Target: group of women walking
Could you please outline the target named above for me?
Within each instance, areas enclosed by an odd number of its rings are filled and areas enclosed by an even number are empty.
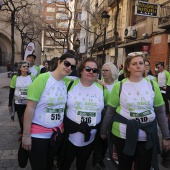
[[[60,170],[69,170],[74,159],[76,158],[76,170],[85,170],[87,162],[97,143],[99,139],[106,140],[109,133],[109,128],[111,125],[111,133],[110,138],[113,138],[113,142],[116,148],[119,161],[119,170],[131,170],[134,162],[134,170],[150,170],[151,166],[155,170],[159,170],[158,165],[157,158],[159,151],[159,141],[157,131],[157,121],[159,123],[163,138],[163,149],[170,150],[170,136],[164,108],[164,103],[158,86],[156,82],[152,81],[145,77],[145,61],[141,53],[134,52],[128,55],[125,61],[124,68],[125,79],[121,81],[117,81],[118,73],[116,66],[111,63],[104,64],[102,68],[102,83],[97,80],[99,69],[97,62],[92,58],[87,58],[79,64],[77,71],[79,76],[74,81],[67,77],[76,67],[77,63],[76,58],[72,53],[64,53],[57,61],[57,65],[54,71],[50,71],[40,75],[34,80],[28,74],[27,63],[21,64],[20,72],[25,71],[27,74],[21,74],[12,78],[10,92],[9,109],[12,109],[12,99],[24,101],[27,97],[22,113],[25,111],[23,121],[23,125],[21,125],[22,133],[22,146],[27,152],[32,170],[51,170],[53,165],[54,156],[57,154]],[[103,161],[107,146],[106,146],[101,156],[99,161]],[[101,86],[104,82],[107,88]],[[20,83],[25,85],[20,87]],[[25,92],[23,97],[22,92]],[[22,124],[22,119],[19,118]]]

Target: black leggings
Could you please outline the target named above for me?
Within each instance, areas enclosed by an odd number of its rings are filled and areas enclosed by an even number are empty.
[[[23,131],[23,117],[26,107],[26,105],[15,104],[15,109],[17,113],[19,121],[19,123],[22,133]]]
[[[119,165],[118,170],[131,170],[133,162],[134,162],[134,170],[150,170],[151,166],[152,153],[152,149],[146,150],[145,147],[145,143],[147,142],[139,141],[137,142],[136,149],[134,156],[129,156],[123,153],[123,151],[125,144],[125,139],[119,138],[113,135],[113,141],[116,148],[119,162]]]
[[[69,170],[73,161],[74,161],[74,160],[76,156],[76,169],[79,170],[85,170],[87,162],[93,149],[93,147],[94,141],[86,146],[80,147],[74,145],[68,140],[67,140],[65,148],[64,158],[63,163],[61,167],[61,170]]]

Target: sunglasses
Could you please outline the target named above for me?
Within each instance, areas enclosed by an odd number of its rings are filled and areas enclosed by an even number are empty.
[[[24,65],[21,67],[25,68],[25,67],[29,68],[29,66],[28,65]]]
[[[132,52],[127,55],[131,57],[138,56],[143,56],[143,52]]]
[[[103,72],[108,72],[110,70],[105,69],[103,70],[101,71]]]
[[[71,65],[71,64],[69,61],[65,60],[63,62],[65,67],[70,67],[71,66],[71,70],[77,69],[76,68],[76,66],[75,65]]]
[[[96,68],[92,68],[88,66],[86,66],[85,69],[87,72],[91,72],[92,71],[94,73],[98,73],[98,69]]]

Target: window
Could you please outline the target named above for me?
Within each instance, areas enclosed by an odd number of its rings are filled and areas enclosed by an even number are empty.
[[[52,36],[53,38],[54,34],[53,32],[46,32],[46,36],[51,37]]]
[[[78,20],[81,20],[81,13],[79,11],[78,16]]]
[[[46,20],[54,20],[54,17],[52,16],[46,16]]]
[[[66,11],[66,9],[64,8],[59,8],[58,7],[57,12],[61,12],[65,13]]]
[[[63,14],[57,13],[56,15],[56,19],[65,20],[69,19],[68,18],[68,15],[67,14]]]
[[[46,10],[48,12],[55,12],[55,8],[49,7],[47,7]]]
[[[64,22],[59,22],[61,23],[57,23],[57,27],[62,28],[67,28],[68,27],[68,23]]]
[[[51,3],[55,0],[46,0],[47,3]]]
[[[54,41],[47,40],[45,41],[46,45],[53,45],[54,43]]]

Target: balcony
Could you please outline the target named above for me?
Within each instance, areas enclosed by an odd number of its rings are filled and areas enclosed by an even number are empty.
[[[109,8],[110,7],[114,5],[115,3],[116,5],[116,0],[109,0],[108,3]]]
[[[170,29],[170,1],[168,1],[160,5],[160,16],[158,20],[158,28],[165,29]]]
[[[104,0],[98,7],[98,10],[97,10],[100,15],[103,11],[105,11],[108,6],[108,1]]]

